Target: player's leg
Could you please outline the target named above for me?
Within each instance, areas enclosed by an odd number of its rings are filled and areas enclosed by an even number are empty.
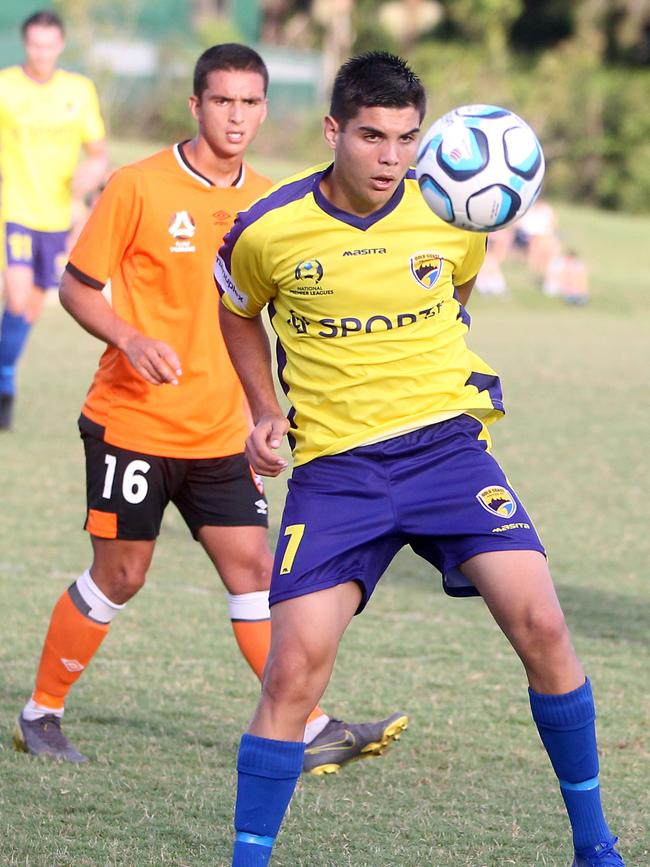
[[[7,223],[6,228],[6,255],[7,265],[4,276],[5,290],[5,306],[0,324],[0,429],[7,429],[11,427],[16,390],[16,372],[18,361],[25,348],[31,327],[41,313],[44,296],[44,290],[57,284],[62,269],[67,232],[42,233],[33,231],[17,224]]]
[[[232,527],[204,526],[198,530],[198,538],[217,570],[226,588],[229,613],[234,635],[241,654],[261,681],[269,651],[271,638],[271,624],[268,597],[273,556],[268,545],[267,532],[264,527],[248,526]],[[310,714],[305,731],[305,741],[308,743],[321,733],[328,723],[330,717],[317,705]]]
[[[60,724],[67,695],[100,648],[116,615],[143,584],[153,553],[154,541],[139,541],[109,540],[92,537],[94,556],[90,569],[86,569],[61,595],[54,606],[43,646],[33,691],[19,718],[14,735],[14,743],[19,750],[35,754],[45,754],[75,762],[85,761],[86,757],[72,747],[61,731]]]
[[[616,841],[609,829],[601,808],[598,755],[595,728],[595,709],[591,686],[576,656],[545,558],[539,551],[503,550],[478,554],[461,565],[461,569],[480,592],[491,612],[523,662],[529,682],[529,695],[533,717],[558,779],[572,828],[577,865],[622,865],[623,861],[613,848]]]
[[[489,437],[480,422],[466,415],[400,438],[402,453],[417,440],[425,452],[412,450],[410,474],[404,465],[400,479],[393,487],[402,525],[413,535],[412,547],[440,569],[444,576],[445,588],[453,596],[481,592],[498,622],[522,658],[528,676],[534,717],[561,782],[577,845],[595,844],[609,832],[602,816],[596,778],[598,771],[591,688],[574,653],[545,559],[543,546],[525,509],[494,458],[489,454]]]
[[[302,769],[304,746],[302,734],[309,711],[322,695],[330,678],[340,639],[361,601],[361,591],[357,582],[347,582],[324,590],[279,602],[272,610],[273,631],[271,650],[264,677],[261,698],[248,731],[242,738],[238,758],[238,785],[235,819],[236,836],[232,864],[237,867],[254,864],[265,865],[269,861],[273,844]]]
[[[31,233],[22,227],[8,223],[5,228],[6,256],[7,265],[4,272],[4,308],[0,325],[0,429],[9,429],[12,423],[16,386],[16,366],[28,337],[30,324],[24,315],[26,306],[33,287],[33,250]]]
[[[86,455],[88,514],[85,527],[92,536],[93,562],[60,597],[54,607],[42,651],[34,691],[18,719],[13,740],[17,749],[34,754],[45,754],[75,762],[85,761],[86,757],[73,748],[62,733],[60,725],[68,692],[97,652],[108,632],[112,620],[130,598],[143,586],[168,496],[166,485],[174,473],[173,465],[165,469],[165,461],[111,446],[96,438],[85,435],[84,440]]]
[[[242,654],[261,680],[270,645],[271,627],[268,599],[272,562],[267,536],[267,507],[261,480],[251,471],[244,455],[208,460],[191,461],[185,482],[173,498],[194,536],[203,546],[224,582],[233,631]],[[330,717],[317,704],[309,715],[303,737],[308,746],[305,758],[305,771],[316,774],[337,772],[342,765],[354,758],[380,755],[392,741],[398,739],[409,722],[404,712],[396,712],[384,719],[370,722],[350,723]],[[355,751],[340,745],[353,738]]]

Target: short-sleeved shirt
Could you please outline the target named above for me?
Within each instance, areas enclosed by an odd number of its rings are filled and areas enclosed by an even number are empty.
[[[219,299],[212,276],[214,254],[237,213],[269,188],[271,182],[244,165],[236,185],[220,189],[188,165],[181,144],[175,146],[117,171],[110,179],[70,255],[67,270],[78,279],[99,290],[111,279],[111,303],[116,313],[147,336],[166,342],[178,355],[183,372],[178,385],[150,385],[133,369],[123,353],[110,345],[104,353],[82,410],[83,415],[102,428],[105,441],[123,448],[171,458],[213,458],[242,452],[249,425],[244,395],[221,336],[218,317]]]
[[[103,139],[105,132],[95,88],[89,79],[81,75],[58,69],[47,82],[38,82],[30,78],[20,66],[0,69],[0,172],[2,176],[2,217],[5,222],[17,223],[34,230],[51,232],[68,230],[71,223],[71,182],[82,145]]]
[[[279,376],[291,404],[289,416],[296,464],[395,436],[465,412],[489,422],[503,414],[501,390],[497,374],[467,347],[465,339],[470,319],[455,295],[455,287],[470,281],[478,272],[485,254],[485,235],[458,230],[437,218],[427,207],[411,170],[385,206],[364,219],[334,207],[321,192],[320,182],[329,166],[319,166],[280,184],[241,216],[225,240],[215,263],[215,277],[227,309],[245,317],[255,317],[266,303],[280,344],[278,355]]]

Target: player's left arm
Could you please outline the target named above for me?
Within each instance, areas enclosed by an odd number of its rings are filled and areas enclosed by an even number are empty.
[[[455,267],[453,275],[454,289],[455,296],[463,307],[467,306],[480,269],[484,261],[487,244],[487,238],[484,234],[472,233],[467,232],[467,246],[464,257],[461,263]]]
[[[455,286],[455,294],[462,306],[466,307],[469,301],[470,296],[476,280],[476,276],[467,282],[459,286]]]
[[[83,146],[85,157],[76,168],[72,181],[72,193],[74,199],[81,200],[98,189],[104,181],[108,168],[108,154],[106,142],[103,138],[96,141],[84,143]]]
[[[84,158],[77,167],[72,180],[72,194],[75,199],[82,199],[97,190],[105,180],[108,169],[108,158],[105,127],[101,113],[97,92],[93,83],[85,77],[79,77],[78,84],[81,90],[82,109],[80,115],[79,137],[84,151]]]

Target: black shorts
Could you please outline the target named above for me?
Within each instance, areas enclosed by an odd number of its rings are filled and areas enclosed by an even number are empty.
[[[95,537],[132,540],[152,540],[158,536],[164,511],[170,501],[176,505],[195,539],[202,526],[268,526],[267,504],[261,479],[252,470],[244,454],[208,459],[163,458],[115,447],[82,430],[86,461],[87,499],[87,515],[84,528]]]

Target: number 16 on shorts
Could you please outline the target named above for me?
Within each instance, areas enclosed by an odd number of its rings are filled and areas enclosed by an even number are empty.
[[[124,499],[127,503],[138,504],[144,500],[148,492],[148,483],[145,475],[151,469],[151,464],[141,459],[136,459],[129,462],[124,470],[122,477],[121,492]],[[106,470],[102,497],[108,500],[112,499],[117,461],[117,456],[110,454],[105,454]]]
[[[152,540],[158,535],[164,509],[169,499],[165,494],[163,459],[154,457],[113,446],[96,437],[87,434],[83,435],[86,457],[87,493],[88,514],[84,528],[94,536],[111,539]]]

